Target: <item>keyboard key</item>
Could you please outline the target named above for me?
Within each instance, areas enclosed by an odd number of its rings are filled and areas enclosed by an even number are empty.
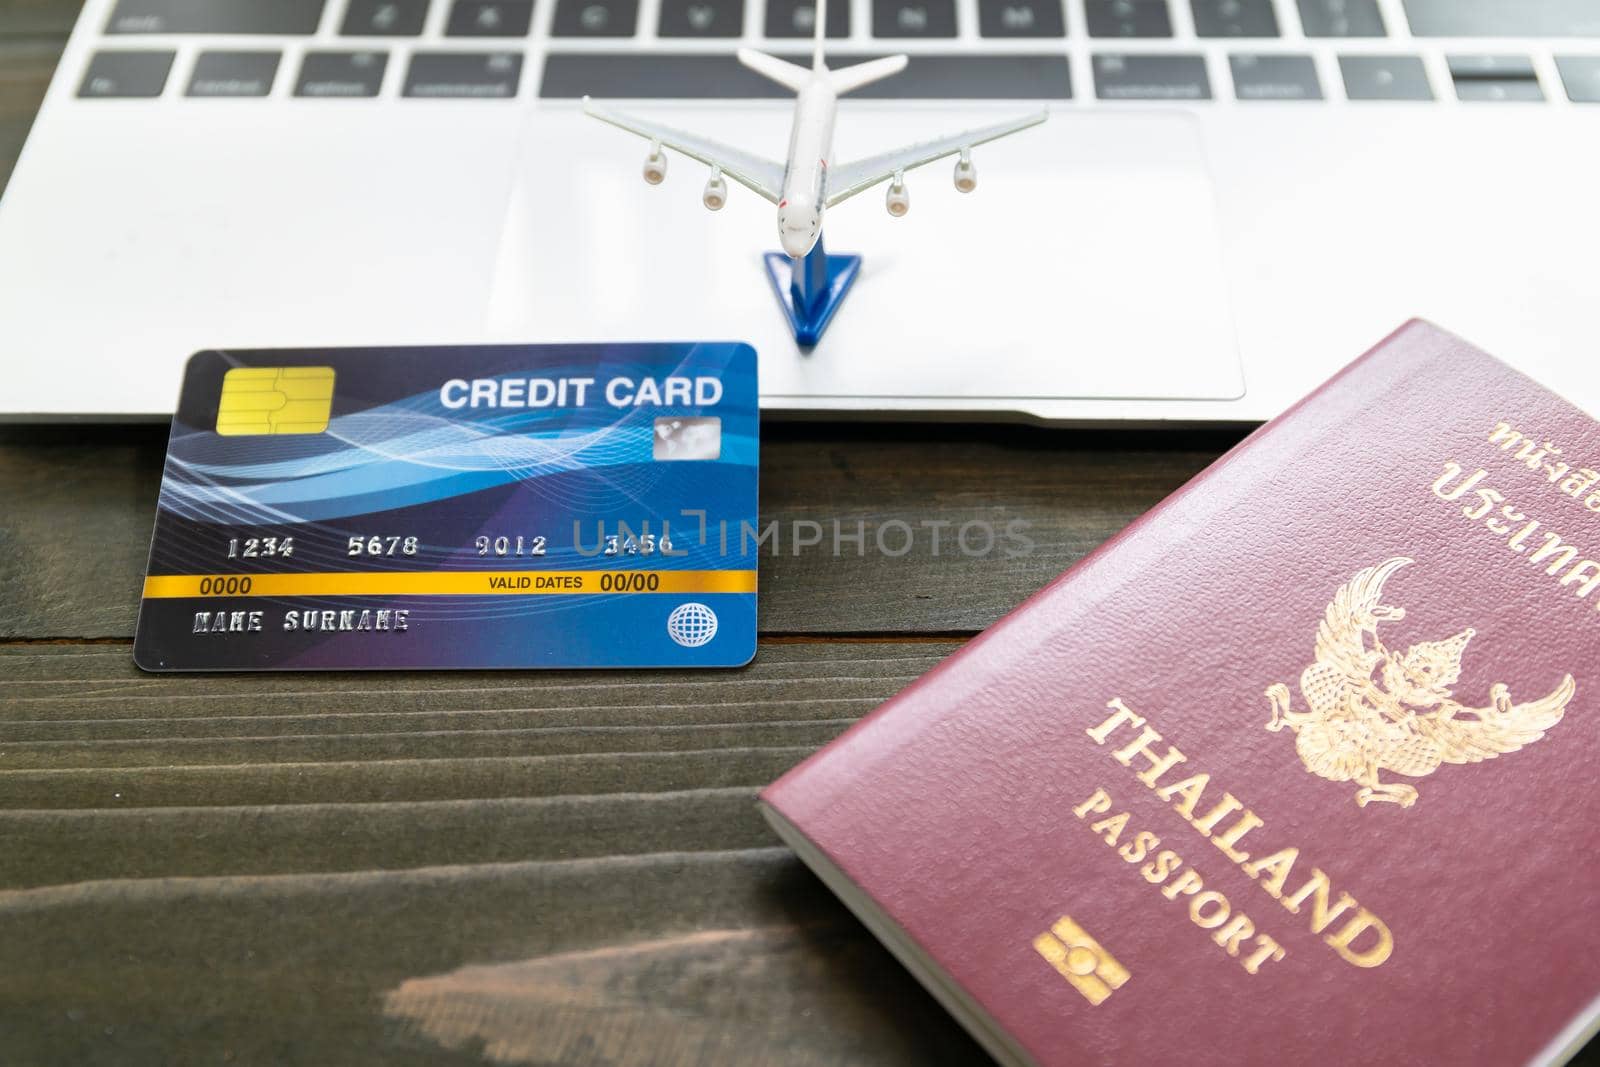
[[[1446,58],[1452,78],[1479,78],[1496,79],[1513,78],[1536,79],[1536,73],[1531,58],[1526,55],[1451,55]]]
[[[422,32],[428,8],[428,0],[350,0],[340,31],[344,36],[418,36]]]
[[[1304,33],[1308,37],[1382,37],[1386,35],[1386,28],[1376,0],[1297,0]]]
[[[499,99],[515,97],[519,88],[523,58],[519,53],[420,52],[413,55],[402,92],[405,97]]]
[[[1455,85],[1458,99],[1469,102],[1541,102],[1545,99],[1542,88],[1537,80],[1513,79],[1498,80],[1486,79],[1466,79],[1456,78]]]
[[[733,55],[650,53],[552,53],[547,55],[540,95],[546,98],[576,99],[590,93],[594,97],[715,99],[792,98],[793,93],[741,66]],[[903,73],[851,93],[851,99],[1071,99],[1069,64],[1063,55],[994,56],[918,54]],[[875,57],[870,55],[828,55],[829,66],[837,68]],[[792,62],[809,63],[809,55],[784,55]]]
[[[1544,101],[1544,95],[1531,60],[1527,55],[1456,55],[1448,57],[1448,65],[1459,99],[1466,101]]]
[[[662,0],[658,31],[660,37],[704,37],[713,38],[741,36],[744,22],[744,0]]]
[[[1092,67],[1098,97],[1107,100],[1186,100],[1211,99],[1212,94],[1204,57],[1199,55],[1099,55],[1094,57]]]
[[[93,55],[77,95],[86,98],[155,98],[162,94],[175,57],[174,51],[103,51]]]
[[[1556,61],[1569,98],[1573,103],[1600,103],[1600,56],[1557,56]]]
[[[1229,57],[1235,88],[1235,95],[1240,100],[1319,100],[1323,98],[1313,59],[1308,55],[1246,55],[1236,54]]]
[[[774,38],[813,37],[815,30],[815,7],[811,0],[767,0],[765,20],[765,36]],[[839,0],[828,4],[826,36],[832,38],[849,37],[850,28],[850,5]]]
[[[955,37],[956,31],[955,0],[873,0],[872,29],[874,36],[888,38],[904,38]]]
[[[1041,37],[1057,38],[1065,36],[1065,24],[1061,0],[979,0],[979,26],[981,35],[987,37]]]
[[[1201,37],[1279,37],[1279,27],[1271,0],[1191,0],[1196,34]]]
[[[445,31],[448,36],[481,37],[522,37],[528,34],[531,23],[533,0],[456,0],[449,14]]]
[[[1088,33],[1094,37],[1165,38],[1173,35],[1167,0],[1084,0]]]
[[[368,51],[353,52],[313,51],[305,53],[295,89],[295,96],[326,98],[375,98],[380,92],[388,60],[388,53]]]
[[[793,92],[745,68],[733,55],[688,55],[673,53],[550,53],[546,57],[540,96],[545,98],[576,99],[589,94],[599,98],[661,98],[712,99],[793,98]],[[830,57],[830,65],[845,65],[841,62]]]
[[[1421,37],[1600,37],[1600,4],[1592,0],[1403,0],[1413,35]]]
[[[165,33],[293,35],[312,35],[317,29],[326,0],[156,0],[118,0],[106,28],[108,34]]]
[[[280,62],[280,53],[256,51],[205,51],[197,58],[187,90],[189,97],[264,97],[270,93]]]
[[[1347,97],[1352,100],[1370,101],[1388,100],[1425,101],[1435,99],[1422,59],[1415,56],[1340,56],[1339,60]]]
[[[554,37],[630,37],[636,32],[638,17],[638,0],[559,0],[551,32]]]
[[[851,93],[851,99],[1019,99],[1067,100],[1071,98],[1070,68],[1065,55],[918,55],[913,57],[904,72]],[[856,60],[840,58],[839,66]]]

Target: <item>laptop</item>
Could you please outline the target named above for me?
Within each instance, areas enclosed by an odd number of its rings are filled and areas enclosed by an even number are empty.
[[[774,159],[784,159],[792,96],[737,64],[742,45],[805,61],[816,13],[808,0],[87,0],[0,207],[0,420],[162,419],[172,412],[182,362],[197,349],[717,338],[751,341],[760,352],[763,407],[773,414],[1182,425],[1268,419],[1411,315],[1427,317],[1498,353],[1593,411],[1600,410],[1600,210],[1600,5],[1591,0],[838,0],[828,6],[829,66],[905,51],[908,69],[840,102],[834,149],[841,162],[1047,107],[1049,122],[974,151],[977,191],[958,193],[946,161],[905,175],[911,210],[895,218],[876,189],[828,213],[827,248],[865,257],[856,287],[816,347],[796,346],[761,263],[779,244],[769,204],[737,187],[715,213],[700,204],[707,168],[675,156],[659,185],[640,176],[649,145],[582,114],[583,96]]]

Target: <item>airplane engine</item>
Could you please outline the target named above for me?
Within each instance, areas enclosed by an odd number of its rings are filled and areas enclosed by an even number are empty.
[[[658,185],[664,180],[667,170],[667,160],[659,142],[652,142],[651,151],[644,164],[642,170],[644,180],[651,185]]]
[[[886,209],[890,215],[897,218],[906,215],[909,210],[910,200],[909,193],[904,181],[903,172],[897,172],[890,184],[886,196]]]
[[[725,205],[727,198],[727,188],[726,183],[721,174],[720,168],[713,168],[703,191],[702,200],[705,207],[712,211],[720,211]]]
[[[971,158],[970,150],[963,150],[955,166],[953,179],[956,190],[963,193],[969,193],[975,190],[977,182],[976,170]]]

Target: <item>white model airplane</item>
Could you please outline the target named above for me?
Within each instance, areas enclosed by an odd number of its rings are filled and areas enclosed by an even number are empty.
[[[750,48],[737,51],[740,63],[797,93],[787,164],[781,165],[678,129],[603,109],[584,99],[585,113],[652,141],[643,172],[646,181],[656,185],[664,179],[667,165],[662,147],[669,147],[712,167],[702,198],[708,210],[721,210],[727,199],[726,175],[777,205],[779,236],[784,251],[795,258],[806,256],[820,240],[824,210],[885,180],[891,181],[886,200],[887,211],[898,218],[910,209],[904,174],[910,169],[959,153],[953,180],[958,191],[971,192],[976,186],[976,171],[971,159],[971,148],[1046,121],[1049,113],[1041,111],[1010,121],[924,142],[835,167],[829,165],[838,96],[903,71],[909,59],[904,55],[888,56],[830,72],[823,60],[827,0],[817,0],[814,54],[811,70]]]

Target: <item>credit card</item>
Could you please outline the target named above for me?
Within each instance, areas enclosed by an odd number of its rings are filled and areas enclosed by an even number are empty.
[[[135,642],[135,662],[148,671],[464,668],[733,667],[749,662],[756,647],[758,408],[756,353],[744,343],[682,343],[201,352],[188,362],[170,440]]]

